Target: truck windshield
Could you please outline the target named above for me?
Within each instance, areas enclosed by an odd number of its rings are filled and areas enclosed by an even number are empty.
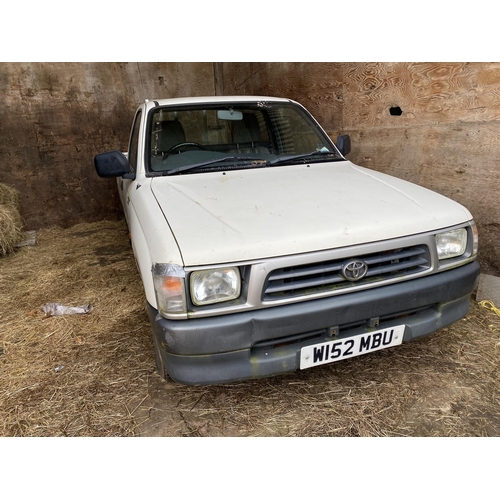
[[[291,103],[259,103],[231,103],[175,107],[155,108],[150,117],[148,136],[148,170],[151,175],[194,173],[209,169],[250,168],[265,166],[295,164],[302,161],[313,162],[329,161],[342,158],[333,144],[306,111]]]

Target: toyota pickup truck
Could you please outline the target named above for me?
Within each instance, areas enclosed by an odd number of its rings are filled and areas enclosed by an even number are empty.
[[[334,143],[304,107],[288,98],[228,96],[147,100],[137,108],[126,153],[115,151],[98,154],[93,160],[99,177],[116,177],[119,194],[130,233],[133,251],[144,287],[153,336],[156,364],[161,375],[187,385],[219,384],[275,375],[311,368],[392,347],[430,334],[466,316],[479,274],[477,229],[470,212],[458,203],[422,187],[354,164],[344,157],[350,152],[350,136],[341,134]]]

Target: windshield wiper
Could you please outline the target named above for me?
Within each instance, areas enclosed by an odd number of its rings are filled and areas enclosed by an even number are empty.
[[[270,161],[253,157],[231,156],[211,160],[204,162],[182,166],[162,172],[161,175],[172,175],[212,165],[216,168],[218,163],[223,163],[233,161],[235,165],[240,163],[247,164],[250,162],[250,165],[255,166],[271,166],[278,165],[282,163],[292,162],[299,159],[308,158],[312,156],[320,155],[326,157],[334,156],[336,160],[340,160],[344,159],[335,152],[327,151],[313,151],[313,152],[297,155],[279,157]]]
[[[290,156],[279,157],[267,163],[270,165],[277,165],[283,163],[292,162],[299,159],[309,158],[309,157],[318,155],[327,157],[333,155],[335,159],[342,160],[343,158],[339,156],[336,152],[328,151],[314,151],[312,152]]]
[[[258,165],[265,166],[269,163],[266,160],[253,158],[254,157],[246,157],[230,156],[199,163],[182,166],[171,170],[165,171],[162,175],[173,175],[178,173],[187,171],[198,168],[207,166],[218,163],[232,161],[236,160],[238,164],[241,160],[245,163],[252,162],[253,165],[257,166]]]

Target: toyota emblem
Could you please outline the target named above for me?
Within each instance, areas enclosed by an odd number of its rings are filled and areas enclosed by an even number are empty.
[[[342,274],[346,280],[353,281],[357,281],[363,278],[367,274],[368,268],[367,264],[361,260],[351,260],[345,264],[342,268]]]

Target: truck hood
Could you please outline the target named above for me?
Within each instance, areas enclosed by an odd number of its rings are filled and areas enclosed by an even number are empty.
[[[389,239],[443,228],[471,220],[472,216],[464,207],[446,197],[405,181],[343,161],[344,162],[289,166],[154,178],[151,182],[151,189],[164,214],[178,244],[185,266],[206,265],[237,262],[330,249]]]

